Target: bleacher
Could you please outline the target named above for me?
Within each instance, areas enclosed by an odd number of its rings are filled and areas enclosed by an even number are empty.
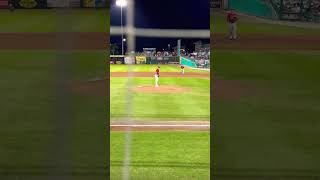
[[[319,22],[320,12],[320,0],[271,0],[271,2],[273,6],[277,11],[280,17],[280,19],[293,20],[314,21],[315,21]]]

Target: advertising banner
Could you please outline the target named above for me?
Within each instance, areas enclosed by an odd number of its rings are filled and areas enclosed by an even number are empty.
[[[124,58],[125,57],[111,57],[110,62],[110,64],[124,64],[125,63]]]
[[[146,64],[146,56],[136,56],[136,64]]]
[[[96,0],[83,0],[83,7],[90,8],[94,8],[95,6],[95,4]]]
[[[83,7],[90,8],[99,8],[106,7],[106,0],[84,0],[82,1],[83,3]]]
[[[16,0],[15,3],[15,7],[18,8],[27,9],[42,8],[46,8],[46,0]]]
[[[130,56],[126,56],[128,57],[125,57],[125,64],[134,64],[135,62],[134,58]]]
[[[57,8],[62,7],[60,8],[67,7],[80,7],[81,3],[81,0],[68,0],[70,1],[64,0],[47,0],[47,7],[52,8]]]

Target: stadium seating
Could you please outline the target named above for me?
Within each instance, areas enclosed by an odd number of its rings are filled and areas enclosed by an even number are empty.
[[[317,21],[320,15],[320,0],[271,0],[272,4],[274,5],[275,9],[277,9],[279,14],[280,14],[283,19],[287,19],[298,20],[296,19],[302,20],[313,21],[313,20]],[[281,3],[282,1],[282,5],[281,7]]]

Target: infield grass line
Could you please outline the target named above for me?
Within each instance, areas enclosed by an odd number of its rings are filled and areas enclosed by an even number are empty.
[[[136,124],[132,125],[109,125],[112,127],[210,127],[210,125],[171,125],[173,124],[169,125],[154,125],[148,124],[150,125],[139,124]]]

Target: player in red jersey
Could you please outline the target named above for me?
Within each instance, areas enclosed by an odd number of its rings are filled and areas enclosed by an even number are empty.
[[[185,68],[181,63],[181,66],[180,66],[182,74],[184,74],[184,68]]]
[[[231,10],[230,12],[229,10],[227,17],[227,21],[229,25],[229,39],[231,40],[235,40],[237,37],[237,24],[236,22],[238,21],[237,14],[236,15],[235,11]]]
[[[155,73],[154,77],[155,75],[155,87],[158,87],[158,84],[160,72],[160,67],[159,64],[155,72]]]

